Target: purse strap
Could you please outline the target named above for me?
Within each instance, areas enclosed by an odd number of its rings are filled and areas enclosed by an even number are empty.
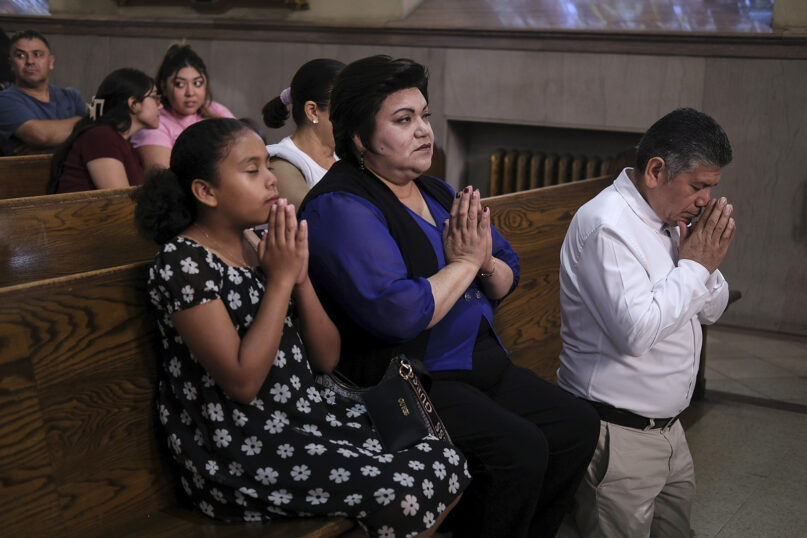
[[[411,363],[405,356],[402,355],[393,359],[390,366],[395,362],[397,365],[397,374],[409,385],[415,396],[416,400],[429,424],[434,435],[439,439],[451,442],[451,439],[424,386]]]

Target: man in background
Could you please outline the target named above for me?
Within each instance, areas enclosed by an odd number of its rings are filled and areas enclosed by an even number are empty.
[[[71,88],[63,88],[49,84],[49,76],[54,67],[55,58],[52,54],[47,39],[37,31],[28,29],[17,33],[11,38],[9,46],[9,58],[14,84],[0,92],[0,151],[5,155],[48,152],[68,138],[76,122],[86,114],[86,105],[78,91]]]

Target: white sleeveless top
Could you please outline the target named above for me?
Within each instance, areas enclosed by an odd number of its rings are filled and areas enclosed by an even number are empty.
[[[266,146],[270,157],[277,157],[286,160],[298,168],[303,175],[309,188],[311,188],[318,183],[327,171],[313,160],[310,156],[298,148],[292,141],[289,135],[276,144],[271,144]],[[338,160],[335,154],[334,158]]]

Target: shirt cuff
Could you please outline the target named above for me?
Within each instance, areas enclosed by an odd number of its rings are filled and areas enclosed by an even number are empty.
[[[678,268],[686,268],[692,275],[706,286],[706,284],[711,275],[706,267],[696,261],[689,259],[681,259],[678,263]]]

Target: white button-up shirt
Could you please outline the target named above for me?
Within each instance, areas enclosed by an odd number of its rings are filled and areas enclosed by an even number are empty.
[[[688,259],[678,260],[679,230],[664,224],[637,190],[625,168],[614,183],[581,208],[574,217],[562,246],[560,275],[563,347],[558,377],[559,386],[585,399],[602,402],[650,418],[674,417],[688,406],[694,388],[702,342],[701,323],[714,323],[724,311],[728,300],[728,285],[718,270],[710,275],[703,265]]]

